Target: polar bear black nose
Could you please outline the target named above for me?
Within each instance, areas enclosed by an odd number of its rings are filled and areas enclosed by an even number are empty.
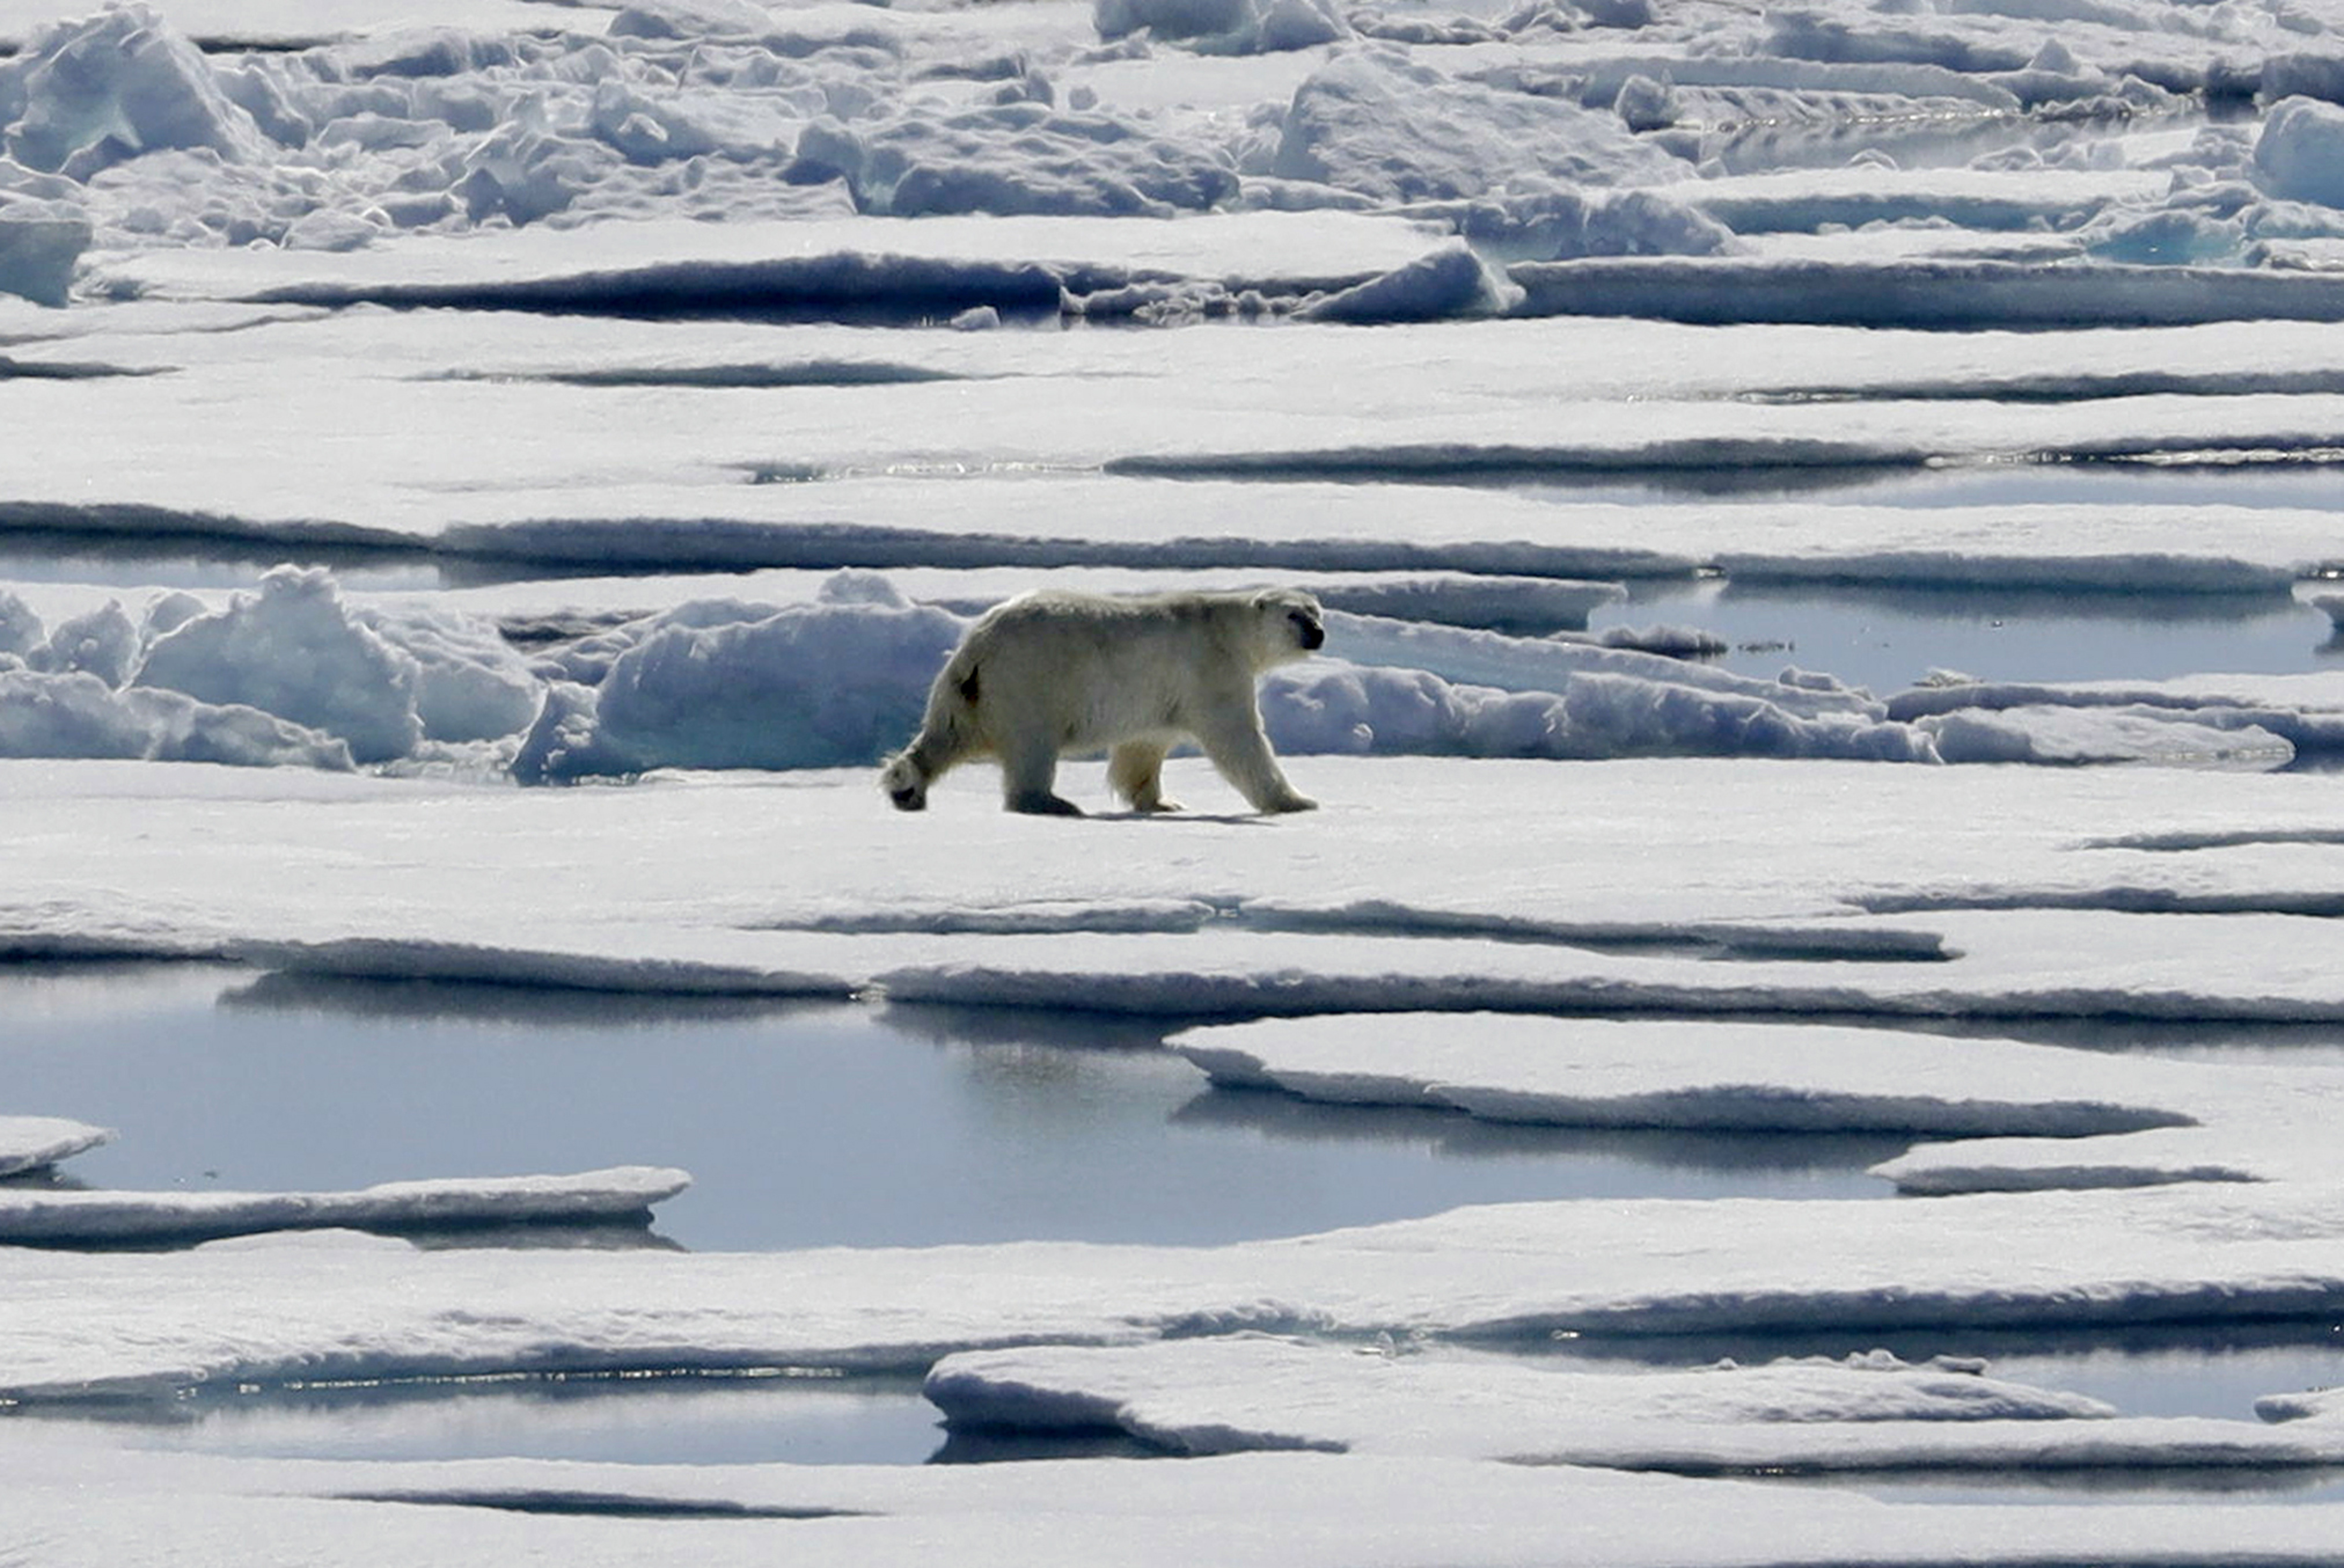
[[[1300,636],[1300,645],[1306,650],[1315,650],[1323,646],[1326,637],[1322,628],[1315,624],[1304,623]]]

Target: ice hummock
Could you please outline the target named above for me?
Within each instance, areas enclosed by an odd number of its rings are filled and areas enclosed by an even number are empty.
[[[102,756],[308,766],[454,764],[534,781],[634,774],[662,767],[803,769],[871,764],[915,730],[928,684],[985,597],[914,603],[882,577],[842,572],[804,600],[692,599],[557,638],[525,658],[482,613],[404,599],[353,603],[325,569],[279,568],[216,607],[187,595],[152,595],[136,621],[115,598],[50,628],[15,595],[8,627],[26,651],[0,672],[0,753],[21,757]],[[1561,639],[1336,612],[1326,657],[1269,678],[1260,702],[1272,743],[1286,752],[1591,759],[1639,755],[1830,757],[1901,762],[2280,765],[2299,753],[2344,748],[2343,703],[2325,677],[2193,683],[2196,688],[1944,682],[1880,699],[1822,673],[1789,668],[1771,682],[1591,639]],[[1459,618],[1505,620],[1517,595],[1500,584],[1489,607]]]

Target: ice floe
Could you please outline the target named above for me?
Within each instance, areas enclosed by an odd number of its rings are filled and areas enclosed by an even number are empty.
[[[291,971],[1115,1010],[1177,1030],[1222,1073],[1500,1116],[1896,1128],[1935,1139],[1876,1168],[1915,1197],[1862,1202],[1532,1203],[1219,1249],[1030,1245],[743,1256],[450,1253],[278,1230],[173,1254],[0,1247],[0,1398],[35,1405],[324,1380],[796,1367],[929,1371],[965,1419],[1104,1419],[1187,1452],[1294,1443],[1350,1452],[965,1471],[192,1460],[5,1423],[12,1543],[44,1561],[607,1562],[659,1550],[703,1561],[1056,1563],[1679,1563],[2317,1562],[2334,1556],[2333,1508],[1941,1506],[1594,1469],[2306,1467],[2337,1461],[2330,1393],[2267,1389],[2266,1421],[2147,1420],[1960,1364],[1849,1361],[1874,1334],[2335,1315],[2332,1068],[2155,1059],[1798,1020],[2344,1018],[2331,781],[2257,770],[2344,745],[2330,674],[2072,682],[2021,666],[1861,677],[1803,648],[1754,679],[1582,635],[1590,606],[1662,582],[2172,596],[2248,618],[2332,571],[2343,251],[2333,5],[1636,1],[1374,11],[1299,0],[1026,0],[1000,5],[187,0],[87,8],[0,0],[0,531],[35,582],[0,587],[0,955],[231,958]],[[868,777],[967,616],[1036,583],[1218,585],[1298,579],[1335,612],[1331,653],[1267,689],[1272,733],[1327,808],[1307,823],[1238,818],[1201,764],[1176,760],[1190,819],[1032,824],[965,786],[906,824]],[[0,1195],[45,1224],[374,1224],[391,1195],[103,1194],[34,1183]],[[1829,1335],[1834,1360],[1619,1373],[1465,1353],[1454,1343],[1701,1330]],[[649,1203],[663,1175],[601,1173],[537,1188],[426,1182],[413,1201]],[[0,1164],[52,1164],[93,1129],[10,1116]]]
[[[1296,1019],[1195,1030],[1175,1037],[1175,1046],[1223,1086],[1271,1087],[1336,1103],[1439,1104],[1486,1118],[1573,1125],[1904,1131],[2062,1138],[2134,1130],[2192,1119],[2138,1087],[2157,1070],[2086,1053],[1999,1042],[1842,1027],[1513,1017],[1399,1016],[1373,1020]],[[2023,1085],[1998,1100],[1981,1083]]]
[[[567,1176],[434,1179],[386,1183],[350,1192],[251,1193],[217,1190],[152,1193],[72,1189],[0,1190],[0,1245],[76,1246],[144,1244],[272,1231],[338,1229],[399,1230],[499,1224],[622,1220],[647,1216],[652,1207],[682,1190],[691,1179],[681,1170],[638,1167]]]
[[[1052,1343],[1113,1344],[1246,1330],[1518,1344],[1558,1335],[1759,1334],[1820,1328],[1850,1334],[1990,1327],[2077,1328],[2312,1316],[2331,1312],[2344,1290],[2335,1262],[2334,1185],[2298,1181],[2264,1188],[2201,1183],[2118,1191],[1993,1194],[1915,1200],[1586,1200],[1472,1208],[1420,1220],[1213,1249],[1032,1243],[909,1249],[833,1249],[771,1255],[551,1251],[516,1259],[498,1250],[277,1249],[126,1254],[0,1249],[0,1343],[9,1351],[0,1396],[22,1401],[154,1396],[208,1381],[773,1366],[921,1371],[951,1351]]]
[[[115,1135],[109,1130],[63,1118],[0,1115],[0,1178],[40,1170],[106,1142]]]
[[[1164,1451],[1187,1455],[1291,1449],[1477,1458],[1699,1473],[1959,1467],[1978,1462],[2050,1468],[2331,1464],[2344,1449],[2344,1430],[2309,1418],[2278,1429],[2242,1421],[2121,1419],[2104,1402],[1995,1381],[1980,1362],[1909,1366],[1884,1353],[1669,1371],[1612,1372],[1289,1340],[1254,1335],[1105,1348],[1056,1347],[969,1352],[944,1359],[926,1379],[926,1393],[954,1422],[1022,1429],[1116,1428]]]
[[[1489,1120],[1573,1126],[1793,1130],[1890,1129],[1960,1141],[1925,1144],[1874,1168],[1907,1193],[2321,1179],[2330,1166],[2320,1129],[2343,1081],[2323,1067],[2166,1060],[1973,1037],[1812,1025],[1403,1015],[1290,1019],[1191,1029],[1170,1042],[1222,1086],[1276,1089],[1324,1102],[1438,1106]]]

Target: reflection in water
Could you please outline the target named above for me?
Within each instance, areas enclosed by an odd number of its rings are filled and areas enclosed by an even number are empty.
[[[920,1396],[918,1379],[864,1376],[844,1378],[800,1369],[767,1368],[737,1371],[439,1378],[207,1389],[182,1400],[71,1409],[28,1407],[0,1418],[40,1421],[59,1431],[106,1431],[117,1442],[220,1454],[390,1461],[513,1457],[587,1462],[698,1463],[916,1463],[938,1452],[944,1439],[936,1411]]]
[[[220,992],[217,1005],[224,1009],[328,1016],[354,1019],[561,1028],[680,1027],[696,1023],[781,1018],[842,1010],[837,1002],[791,997],[638,993],[483,983],[316,976],[271,971]]]
[[[1123,1014],[891,1001],[877,1015],[880,1023],[900,1035],[935,1045],[965,1047],[1033,1046],[1071,1049],[1150,1050],[1161,1047],[1168,1035],[1187,1026],[1182,1022]]]
[[[1828,1196],[1878,1195],[1887,1184],[1861,1174],[1866,1168],[1906,1152],[1910,1137],[1867,1133],[1833,1134],[1566,1128],[1480,1121],[1455,1110],[1417,1107],[1323,1104],[1270,1089],[1237,1087],[1208,1089],[1178,1109],[1174,1119],[1183,1125],[1242,1128],[1264,1137],[1305,1141],[1400,1141],[1460,1158],[1586,1159],[1656,1167],[1756,1185],[1772,1177],[1827,1178]]]

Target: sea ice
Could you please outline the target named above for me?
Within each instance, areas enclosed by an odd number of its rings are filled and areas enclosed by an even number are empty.
[[[332,1229],[390,1229],[524,1222],[617,1220],[645,1217],[652,1207],[682,1190],[691,1179],[680,1170],[636,1167],[566,1176],[434,1179],[386,1183],[350,1192],[131,1191],[63,1189],[0,1189],[0,1246],[120,1245],[283,1230]]]
[[[2323,1315],[2344,1297],[2335,1263],[2336,1185],[2302,1180],[2263,1187],[2204,1183],[2111,1191],[2038,1191],[1906,1200],[1583,1200],[1464,1209],[1419,1220],[1211,1249],[1038,1243],[900,1249],[830,1249],[773,1255],[637,1252],[510,1252],[274,1249],[136,1254],[0,1249],[0,1351],[6,1352],[0,1397],[25,1401],[165,1395],[205,1381],[788,1366],[922,1371],[950,1351],[1043,1344],[1117,1344],[1246,1330],[1529,1344],[1559,1334],[1652,1336],[1823,1330],[1850,1335],[1989,1328],[2075,1329]]]
[[[0,1179],[39,1170],[111,1140],[114,1135],[110,1130],[63,1118],[0,1115]]]
[[[2123,1419],[2101,1401],[1998,1381],[1978,1362],[1909,1366],[1884,1353],[1669,1371],[1606,1371],[1246,1335],[1116,1347],[1052,1347],[967,1352],[943,1359],[925,1380],[925,1393],[955,1423],[1018,1429],[1116,1428],[1157,1448],[1183,1455],[1304,1449],[1711,1473],[2025,1465],[2034,1468],[2328,1465],[2344,1452],[2344,1427],[2316,1404],[2285,1428],[2209,1419]]]
[[[2297,1066],[2174,1061],[1972,1037],[1803,1024],[1394,1015],[1369,1018],[1335,1015],[1189,1029],[1169,1041],[1220,1085],[1275,1089],[1325,1102],[1436,1106],[1489,1120],[1574,1126],[1796,1131],[1889,1129],[1959,1141],[1925,1144],[1873,1168],[1905,1191],[1922,1193],[2150,1185],[2167,1182],[2322,1180],[2331,1166],[2322,1129],[2344,1082],[2330,1069]]]
[[[2035,767],[1889,767],[1827,757],[2263,763],[2344,746],[2331,676],[2055,683],[2021,670],[1869,693],[1808,655],[1771,683],[1543,635],[1637,579],[2160,592],[2273,612],[2338,555],[2316,485],[2343,410],[2334,6],[1590,0],[1469,15],[1282,0],[1033,0],[985,5],[167,0],[67,17],[49,0],[0,0],[0,521],[42,561],[68,536],[123,540],[157,562],[0,592],[0,954],[240,957],[267,966],[625,990],[742,990],[1299,1019],[1209,1040],[1339,1036],[1340,1090],[1450,1096],[1488,1114],[1902,1118],[1942,1136],[1879,1168],[1926,1199],[1513,1206],[1226,1249],[1024,1246],[746,1257],[429,1254],[340,1239],[139,1255],[0,1248],[0,1397],[42,1402],[300,1379],[813,1365],[927,1371],[967,1397],[1100,1408],[1185,1447],[1339,1442],[1356,1453],[937,1471],[191,1460],[6,1423],[12,1544],[45,1561],[610,1562],[659,1549],[698,1561],[1507,1564],[1567,1554],[1603,1563],[2328,1561],[2332,1507],[1946,1507],[1586,1469],[1586,1464],[2291,1464],[2335,1458],[2333,1398],[2270,1389],[2264,1427],[2128,1418],[1955,1371],[1840,1362],[1610,1376],[1471,1359],[1421,1340],[1712,1329],[1846,1336],[2336,1312],[2327,1072],[2089,1057],[2006,1043],[1708,1023],[1489,1019],[1489,1009],[2300,1020],[2344,1017],[2334,792],[2318,775]],[[1268,690],[1274,733],[1326,809],[1306,823],[1234,818],[1201,763],[1175,761],[1196,816],[1039,824],[1003,816],[980,777],[904,823],[868,777],[965,618],[1020,586],[1083,572],[1096,587],[1291,573],[1326,592],[1339,646]],[[798,572],[802,576],[359,592],[369,572]],[[1596,1091],[1502,1047],[1551,1029],[1642,1032]],[[178,1195],[13,1194],[168,1220]],[[2046,1421],[1746,1420],[1941,1411],[1945,1401]],[[636,788],[487,789],[515,773]],[[1485,1050],[1422,1055],[1468,1014]],[[1339,1336],[1340,1345],[1227,1339],[1248,1327]],[[57,1147],[5,1119],[0,1158]]]

